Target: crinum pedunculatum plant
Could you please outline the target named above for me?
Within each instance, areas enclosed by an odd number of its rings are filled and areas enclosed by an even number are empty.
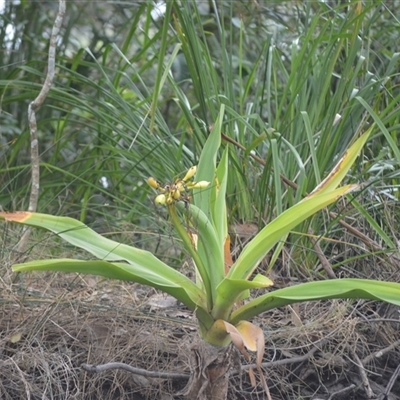
[[[267,253],[301,222],[351,191],[357,189],[358,185],[347,185],[338,187],[366,142],[373,127],[360,136],[346,152],[329,175],[322,181],[314,191],[270,222],[247,244],[232,265],[226,265],[225,248],[229,240],[227,224],[226,195],[230,149],[227,144],[220,154],[222,124],[224,112],[223,106],[218,118],[202,151],[197,169],[192,167],[183,179],[168,185],[161,185],[152,177],[147,181],[158,193],[155,202],[165,206],[184,247],[191,257],[196,270],[195,281],[161,261],[150,252],[110,240],[98,234],[80,221],[69,218],[29,212],[0,213],[2,219],[47,229],[53,232],[70,243],[88,251],[97,260],[55,259],[31,261],[13,266],[13,271],[50,270],[99,275],[110,278],[142,283],[168,293],[186,305],[197,317],[200,337],[214,346],[224,347],[232,342],[246,355],[246,348],[257,353],[257,364],[261,363],[264,346],[263,331],[251,322],[254,317],[271,309],[298,302],[337,298],[374,299],[400,305],[400,284],[362,279],[338,279],[305,283],[269,292],[253,299],[249,294],[252,289],[272,287],[273,283],[267,276],[255,273],[256,268]],[[183,214],[194,228],[197,240],[186,230]],[[189,190],[193,190],[192,199],[188,195]]]

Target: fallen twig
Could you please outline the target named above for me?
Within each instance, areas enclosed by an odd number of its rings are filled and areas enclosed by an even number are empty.
[[[339,395],[343,395],[343,394],[356,388],[356,385],[354,384],[349,385],[349,386],[332,393],[329,397],[328,400],[332,400],[335,396]]]
[[[330,279],[335,279],[337,278],[328,260],[324,254],[322,249],[318,241],[318,240],[311,236],[310,235],[310,240],[313,245],[315,251],[320,262],[327,275]]]
[[[81,368],[88,372],[99,373],[107,370],[116,369],[121,369],[125,370],[134,374],[141,375],[146,377],[150,377],[164,379],[189,379],[191,375],[187,374],[175,373],[159,372],[149,371],[144,369],[133,367],[127,364],[120,362],[112,362],[98,365],[82,364]]]
[[[384,392],[384,394],[388,399],[389,393],[390,393],[395,382],[400,374],[400,364],[399,364],[394,372],[387,385]]]
[[[153,378],[166,379],[190,379],[190,374],[180,373],[156,372],[130,366],[130,365],[120,362],[112,362],[98,365],[86,364],[82,364],[81,368],[87,372],[98,373],[114,369],[122,369],[135,374]],[[263,363],[260,365],[264,368],[303,362],[308,360],[319,348],[316,346],[303,356]],[[241,366],[241,371],[245,371],[251,368],[257,368],[257,364],[247,365]],[[233,370],[230,375],[233,376],[238,374],[238,370]],[[320,341],[320,345],[322,345],[324,341]]]
[[[357,365],[362,382],[362,384],[366,393],[368,399],[376,398],[375,397],[375,396],[374,392],[373,392],[366,373],[363,365],[361,361],[355,351],[351,349],[351,352],[353,356],[355,364]]]
[[[372,359],[381,357],[382,356],[392,350],[398,346],[400,346],[400,340],[398,340],[395,342],[383,349],[378,351],[371,354],[366,357],[361,361],[363,365],[365,365],[371,361]]]

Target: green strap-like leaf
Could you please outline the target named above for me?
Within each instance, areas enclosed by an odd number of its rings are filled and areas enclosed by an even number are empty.
[[[215,291],[216,287],[223,278],[223,246],[218,245],[218,237],[213,218],[213,214],[211,208],[212,199],[216,199],[216,191],[215,180],[217,157],[218,152],[221,142],[221,132],[224,115],[224,105],[221,105],[220,112],[201,153],[195,178],[196,182],[203,181],[211,182],[207,189],[194,189],[193,194],[194,206],[190,205],[190,212],[194,220],[195,228],[199,230],[199,239],[197,247],[198,254],[203,261],[210,277],[212,302],[216,296]],[[196,227],[196,220],[199,225]]]
[[[208,275],[210,283],[210,287],[212,298],[212,304],[215,300],[216,296],[216,289],[218,285],[224,277],[224,259],[223,246],[219,246],[219,244],[215,229],[212,223],[201,209],[192,204],[186,205],[181,202],[176,203],[176,207],[182,211],[189,213],[194,226],[197,230],[199,235],[198,246],[199,255],[201,247],[205,252],[200,256],[202,261],[206,263]]]
[[[125,261],[133,267],[135,271],[146,271],[153,276],[158,276],[160,280],[165,280],[169,282],[175,282],[183,287],[195,303],[201,300],[205,300],[201,291],[192,281],[182,274],[161,261],[150,252],[138,249],[106,238],[100,235],[78,220],[66,217],[60,217],[44,214],[24,212],[8,213],[0,212],[0,219],[21,223],[27,225],[43,228],[53,232],[68,242],[91,253],[97,258],[104,261]],[[204,303],[198,305],[207,308]]]
[[[210,188],[206,190],[195,189],[193,192],[194,204],[198,207],[210,218],[210,199],[212,196],[212,190],[215,190],[214,186],[214,182],[216,170],[217,155],[221,142],[221,132],[224,115],[224,105],[221,105],[221,107],[219,115],[202,150],[196,174],[196,182],[205,181],[210,182]]]
[[[306,283],[274,291],[259,297],[249,302],[232,313],[230,322],[235,324],[242,320],[248,320],[266,311],[287,305],[300,302],[330,299],[346,298],[351,299],[367,299],[383,301],[400,306],[400,283],[386,282],[373,280],[353,279],[338,279],[336,280],[330,280]]]
[[[58,259],[56,260],[40,260],[14,265],[13,270],[17,272],[28,271],[54,271],[71,272],[96,275],[114,279],[136,282],[156,288],[168,293],[183,303],[192,310],[195,310],[200,304],[204,304],[204,300],[200,291],[194,289],[192,285],[187,285],[186,277],[182,275],[182,279],[173,281],[152,270],[151,265],[144,267],[116,262],[112,263],[107,261],[93,260],[86,261],[82,260],[66,259]]]
[[[235,280],[226,278],[217,286],[217,294],[218,294],[212,313],[213,319],[221,319],[228,320],[230,314],[235,302],[247,298],[249,294],[249,289],[262,288],[266,288],[272,286],[273,282],[265,276],[258,273],[253,280]]]
[[[216,174],[216,183],[215,198],[212,199],[211,209],[214,225],[218,240],[218,244],[221,250],[223,249],[228,234],[227,223],[226,198],[227,179],[228,171],[228,152],[229,150],[227,146],[224,151],[217,169]]]
[[[335,189],[340,184],[355,161],[364,145],[368,139],[375,125],[372,125],[369,129],[354,142],[345,153],[325,179],[305,198],[311,197],[315,195],[324,193],[328,193]]]
[[[263,257],[271,250],[274,245],[292,229],[309,217],[328,205],[334,202],[339,197],[358,187],[354,185],[348,185],[335,190],[331,192],[317,195],[305,199],[284,212],[262,229],[252,241],[246,245],[238,259],[232,267],[228,275],[229,278],[236,279],[247,279],[251,274]]]

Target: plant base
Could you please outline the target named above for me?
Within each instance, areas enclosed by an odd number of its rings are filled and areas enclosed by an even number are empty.
[[[190,361],[191,373],[191,378],[182,393],[188,400],[227,400],[229,381],[229,372],[233,367],[239,363],[237,352],[232,345],[225,347],[218,347],[211,345],[200,339],[191,347],[191,357]]]

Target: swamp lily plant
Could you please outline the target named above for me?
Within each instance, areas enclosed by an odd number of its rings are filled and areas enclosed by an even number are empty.
[[[262,330],[250,322],[252,318],[271,309],[299,302],[335,298],[374,299],[400,305],[400,284],[362,279],[342,279],[311,282],[272,291],[255,298],[250,297],[250,289],[269,288],[274,284],[267,276],[254,273],[261,260],[281,241],[285,240],[290,231],[307,218],[358,187],[354,185],[338,186],[355,160],[368,138],[372,127],[356,140],[328,176],[305,198],[282,213],[264,227],[245,247],[234,263],[230,259],[225,196],[229,169],[229,146],[225,146],[217,164],[217,157],[220,150],[223,107],[203,150],[197,167],[191,167],[183,179],[164,185],[151,178],[147,181],[158,193],[155,202],[166,207],[172,222],[186,250],[192,258],[196,271],[195,281],[155,257],[152,253],[108,239],[100,235],[78,220],[69,218],[29,212],[0,213],[1,219],[46,229],[53,232],[68,242],[91,253],[96,260],[56,259],[32,261],[12,266],[14,271],[49,270],[99,275],[104,277],[141,283],[161,290],[173,296],[194,312],[197,318],[200,337],[210,344],[219,347],[225,347],[232,342],[248,358],[246,349],[257,352],[257,364],[260,365],[264,350],[264,338]],[[187,220],[193,228],[188,233]]]

